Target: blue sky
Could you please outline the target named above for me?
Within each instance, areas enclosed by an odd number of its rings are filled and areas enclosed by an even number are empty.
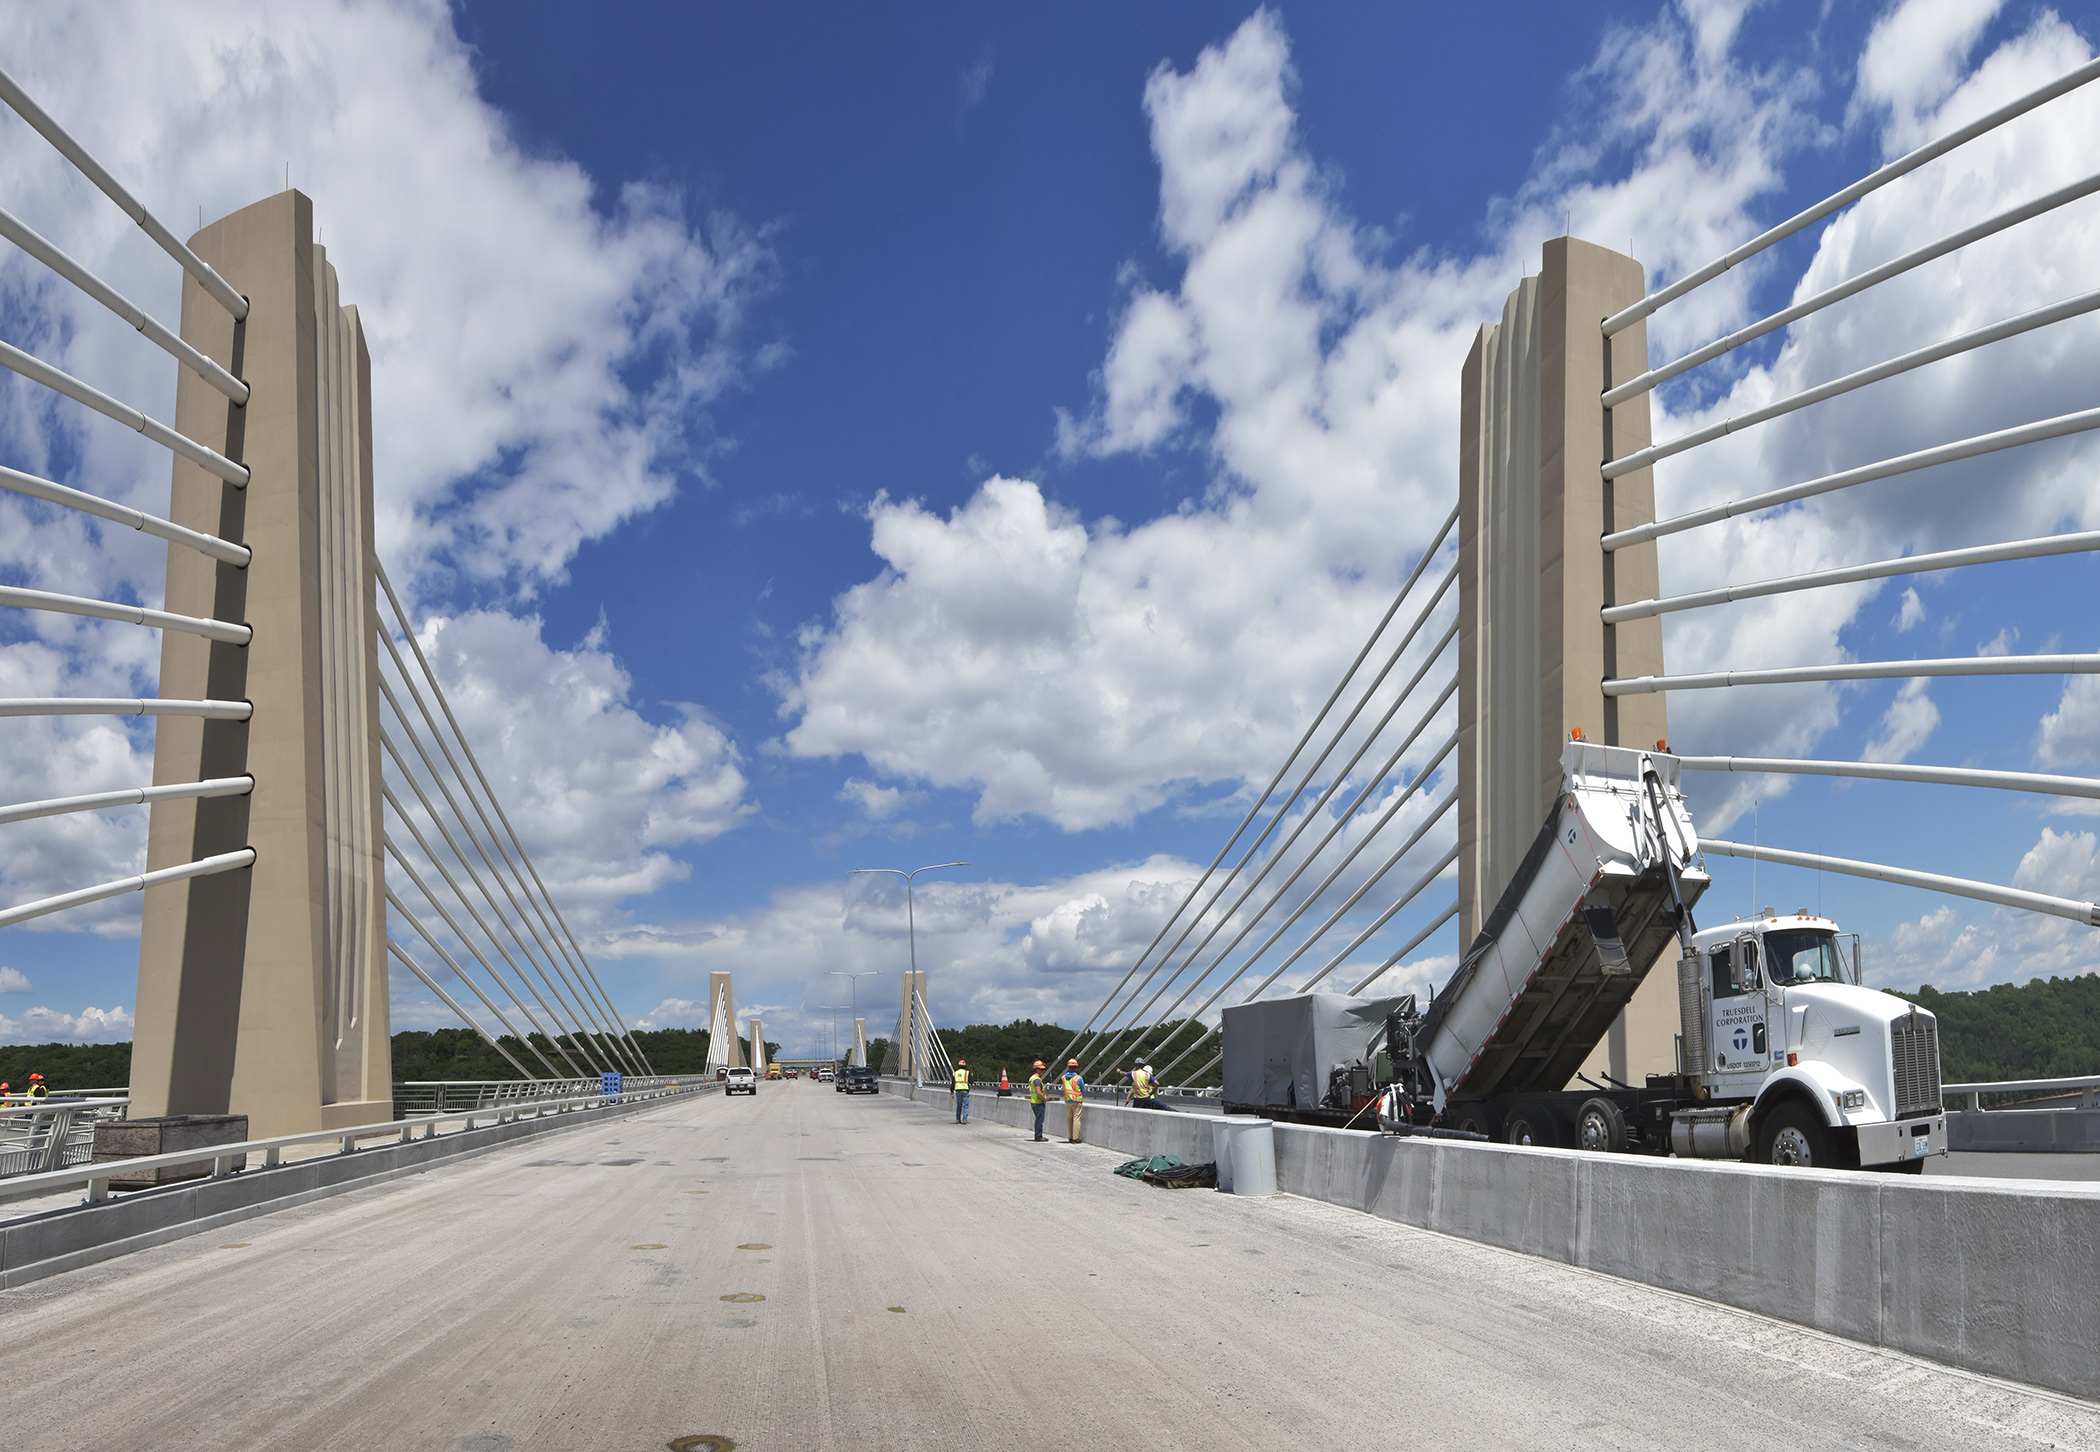
[[[1907,7],[1707,4],[1532,7],[1488,26],[1460,7],[754,7],[636,7],[619,26],[578,8],[535,4],[45,11],[0,5],[7,66],[172,220],[224,214],[291,180],[316,198],[316,221],[374,342],[382,548],[497,778],[629,1020],[697,1026],[707,971],[724,967],[792,1048],[820,1046],[837,969],[860,969],[873,1031],[894,1015],[902,915],[847,868],[970,859],[918,903],[939,1019],[1084,1018],[1264,783],[1432,532],[1455,491],[1457,365],[1475,330],[1564,226],[1674,276],[1941,129],[2091,55],[2100,7],[1913,0]],[[2041,677],[1704,694],[1671,703],[1681,749],[2094,770],[2100,694]],[[2093,562],[2076,557],[1815,595],[1671,623],[1671,668],[2092,648]],[[2040,799],[1857,784],[1705,779],[1693,788],[1703,830],[2089,897],[2100,895],[2091,822]],[[2076,440],[1663,546],[1666,588],[2100,524],[2093,449]],[[2090,319],[1658,471],[1678,507],[2089,404],[2100,334]],[[2100,281],[2091,201],[2005,245],[1694,375],[1659,398],[1657,436]],[[2089,168],[2094,101],[2082,97],[1988,150],[1799,238],[1656,321],[1656,349],[1690,344]],[[1764,867],[1761,902],[1816,905],[1865,932],[1884,981],[1962,986],[2096,966],[2090,935],[1931,895]],[[128,1036],[136,902],[2,934],[1,1037]],[[0,261],[0,320],[62,362],[147,404],[172,394],[172,372],[12,260]],[[143,633],[4,622],[9,694],[150,692],[156,646]],[[171,317],[175,281],[61,171],[9,145],[15,209]],[[25,467],[66,465],[106,492],[165,502],[166,463],[7,387],[0,432]],[[156,595],[155,553],[14,512],[8,582]],[[0,861],[10,902],[137,868],[142,813],[26,832]],[[71,736],[12,731],[11,801],[144,778],[151,735]],[[395,984],[399,1027],[447,1021],[419,986]],[[1716,906],[1750,908],[1748,869],[1716,861]],[[1456,947],[1449,927],[1410,961],[1414,980],[1436,982]],[[1362,959],[1411,936],[1412,909]]]

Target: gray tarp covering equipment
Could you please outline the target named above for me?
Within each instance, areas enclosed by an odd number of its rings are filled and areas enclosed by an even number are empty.
[[[1382,1041],[1384,1020],[1397,1001],[1316,992],[1228,1007],[1223,1013],[1223,1103],[1235,1105],[1309,1109],[1319,1106],[1326,1093],[1329,1073],[1334,1066],[1366,1062]]]

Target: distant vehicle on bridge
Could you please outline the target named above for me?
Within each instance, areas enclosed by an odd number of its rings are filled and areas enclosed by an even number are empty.
[[[850,1066],[842,1077],[836,1080],[834,1086],[836,1092],[853,1093],[879,1093],[879,1082],[876,1070],[867,1066]]]

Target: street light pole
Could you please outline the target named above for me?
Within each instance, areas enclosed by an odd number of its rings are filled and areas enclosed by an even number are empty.
[[[853,1016],[858,1019],[857,1002],[857,979],[861,976],[881,976],[881,970],[865,970],[858,972],[848,972],[841,970],[832,970],[830,976],[845,976],[849,978]]]
[[[893,868],[852,869],[848,875],[886,873],[900,876],[906,881],[909,961],[914,985],[917,981],[915,945],[915,915],[913,897],[913,880],[920,872],[972,865],[967,860],[923,866],[909,871]],[[918,1078],[923,1066],[916,1062],[912,1065],[914,1078]]]

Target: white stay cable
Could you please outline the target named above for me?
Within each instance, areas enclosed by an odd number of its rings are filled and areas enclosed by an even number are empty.
[[[455,1000],[389,936],[386,940],[389,952],[406,967],[448,1006],[460,1019],[517,1069],[524,1081],[535,1081],[538,1077],[533,1074]]]
[[[1091,1061],[1081,1072],[1089,1072],[1114,1053],[1124,1034],[1145,1017],[1171,987],[1176,977],[1187,970],[1215,937],[1239,912],[1257,888],[1288,855],[1299,839],[1317,818],[1323,815],[1328,804],[1348,782],[1349,774],[1380,736],[1457,635],[1458,623],[1455,619],[1442,638],[1432,647],[1421,665],[1378,722],[1372,727],[1348,762],[1334,774],[1333,779],[1287,837],[1272,853],[1229,910],[1215,921],[1209,931],[1177,969],[1171,971],[1151,1000],[1135,1015],[1130,1023],[1112,1037],[1105,1051],[1097,1049]],[[1456,689],[1455,675],[1453,682],[1409,735],[1410,742]],[[1255,922],[1269,910],[1283,890],[1279,888],[1255,915]],[[1344,732],[1354,721],[1357,712],[1353,712],[1342,728]],[[1379,682],[1373,682],[1372,690],[1383,680],[1385,672],[1381,672]],[[1365,702],[1359,704],[1358,711],[1370,699],[1367,691]],[[1339,734],[1329,751],[1341,741]],[[1327,753],[1323,753],[1320,764],[1324,762]]]
[[[565,1029],[579,1047],[592,1040],[582,1018],[562,995],[540,962],[531,952],[511,915],[505,912],[486,882],[472,864],[440,817],[433,811],[430,819],[443,835],[472,879],[485,896],[496,915],[556,1001],[561,1004],[572,1026]],[[382,697],[393,710],[409,742],[423,762],[434,783],[464,830],[464,818],[442,772],[438,769],[421,743],[414,735],[408,721],[383,674],[376,677]],[[404,776],[415,787],[413,775],[406,770],[406,763],[399,753],[398,746],[394,746],[392,753],[397,766],[402,768]],[[393,743],[390,734],[382,730],[382,745]],[[485,852],[481,852],[479,841],[473,843],[485,863],[489,862]],[[417,794],[429,810],[428,800],[417,786]],[[601,1044],[596,1058],[609,1059]],[[488,864],[492,875],[496,870],[492,864]],[[497,886],[504,886],[499,877]]]
[[[1458,565],[1454,563],[1408,629],[1400,643],[1389,656],[1376,677],[1365,687],[1356,704],[1330,738],[1318,757],[1307,767],[1290,793],[1279,802],[1269,822],[1226,876],[1202,911],[1188,922],[1174,944],[1119,1009],[1110,1015],[1108,1022],[1112,1025],[1132,1006],[1162,969],[1170,962],[1193,931],[1213,910],[1237,877],[1289,813],[1291,807],[1308,787],[1334,750],[1340,745],[1362,712],[1370,703],[1386,678],[1398,664],[1415,638],[1458,578]],[[1452,632],[1430,652],[1424,667],[1399,695],[1395,708],[1419,682],[1424,671],[1456,631],[1455,621]],[[1098,1063],[1102,1056],[1096,1040],[1089,1044],[1094,1062]],[[1185,960],[1180,968],[1173,969],[1168,976],[1167,985],[1188,965]],[[1131,1026],[1126,1023],[1122,1029],[1113,1032],[1112,1038],[1119,1038]],[[1222,920],[1204,938],[1206,944],[1222,925]],[[1153,1003],[1160,996],[1155,993]],[[1330,796],[1335,787],[1329,787]],[[1201,952],[1200,943],[1195,952]]]
[[[379,689],[400,722],[409,742],[413,745],[454,814],[455,819],[511,905],[512,913],[508,916],[498,909],[513,937],[545,980],[546,971],[525,944],[523,935],[517,931],[520,923],[539,945],[541,955],[580,1003],[584,997],[568,979],[554,955],[546,947],[501,869],[496,866],[478,834],[473,831],[470,823],[447,781],[446,774],[439,770],[415,733],[414,726],[391,689],[382,671],[378,677]],[[581,1013],[548,981],[548,986],[565,1005],[582,1032],[597,1042],[600,1057],[617,1063],[621,1056],[605,1044],[603,1027],[586,1005]],[[435,724],[404,670],[402,681],[433,736],[437,736]],[[398,671],[403,671],[400,657],[387,633],[382,631],[380,637]],[[447,762],[451,769],[451,780],[458,783],[462,791],[467,790],[450,753],[446,751]],[[445,751],[444,742],[438,738],[437,743],[441,751]]]
[[[1327,891],[1356,860],[1382,833],[1401,809],[1427,782],[1458,743],[1459,735],[1455,731],[1432,758],[1416,774],[1403,790],[1397,793],[1379,819],[1331,870],[1320,884],[1269,936],[1264,942],[1245,959],[1235,971],[1197,1011],[1197,1017],[1251,970],[1306,912],[1323,899]],[[1201,982],[1217,969],[1259,921],[1257,916],[1218,956],[1166,1011],[1148,1033],[1162,1026]],[[1319,856],[1336,832],[1352,818],[1358,806],[1353,802],[1351,808],[1341,816],[1322,842],[1308,857],[1300,872]],[[1418,840],[1427,827],[1426,822],[1401,850],[1402,854]],[[1442,704],[1441,700],[1425,715],[1422,725],[1426,725]],[[1439,816],[1451,805],[1448,799],[1435,815]],[[1265,982],[1257,994],[1269,985]],[[1292,884],[1285,883],[1284,891]],[[1267,981],[1274,982],[1274,975]],[[1294,873],[1292,881],[1299,875]]]
[[[375,561],[375,572],[400,626],[404,638],[435,698],[491,806],[517,852],[518,858],[538,889],[538,901],[543,901],[574,951],[579,977],[587,978],[612,1021],[618,1025],[634,1055],[640,1059],[646,1072],[654,1072],[644,1052],[603,986],[576,936],[567,923],[537,870],[479,762],[478,758],[459,723],[411,626],[409,619],[382,566]],[[507,862],[509,855],[491,827],[491,836]],[[550,936],[554,931],[553,925],[549,924]]]
[[[431,847],[412,817],[382,779],[382,793],[427,858],[445,879],[486,935],[491,945],[546,1013],[556,1032],[549,1032],[550,1041],[579,1078],[585,1074],[561,1043],[561,1036],[566,1035],[580,1048],[582,1044],[573,1030],[563,1025],[561,1014],[554,1009],[504,946],[501,938],[481,915]],[[382,747],[412,791],[435,827],[480,891],[499,921],[503,919],[502,911],[478,875],[400,755],[391,735],[383,730],[381,736]]]
[[[382,846],[450,929],[459,943],[503,989],[524,1016],[535,1033],[546,1032],[525,1004],[488,962],[443,904],[439,902],[390,836],[382,833]],[[562,1077],[529,1036],[524,1036],[523,1041],[554,1078]],[[571,1071],[581,1078],[581,1072],[570,1059]],[[547,1035],[559,1053],[560,1047],[551,1034]]]
[[[1091,1031],[1103,1012],[1114,1002],[1170,930],[1197,897],[1242,834],[1269,801],[1275,791],[1384,632],[1409,593],[1458,520],[1459,509],[1456,504],[1431,542],[1423,551],[1385,613],[1366,640],[1359,653],[1256,802],[1250,808],[1212,862],[1120,982],[1104,999],[1084,1026],[1055,1058],[1064,1060]]]
[[[581,1008],[581,1012],[571,1010],[582,1029],[597,1042],[601,1056],[632,1071],[632,1063],[618,1046],[606,1042],[610,1037],[586,992],[573,982],[541,935],[510,885],[514,879],[521,890],[525,886],[513,870],[507,875],[490,856],[481,836],[476,831],[415,734],[413,725],[381,676],[380,684],[413,744],[438,783],[460,826],[511,905],[517,922],[506,921],[516,938],[516,925],[521,922],[548,964]],[[494,833],[478,800],[472,792],[413,680],[409,678],[390,635],[382,630],[380,637],[429,734],[445,758],[452,783],[456,783],[493,839]],[[519,945],[531,956],[520,936]]]

